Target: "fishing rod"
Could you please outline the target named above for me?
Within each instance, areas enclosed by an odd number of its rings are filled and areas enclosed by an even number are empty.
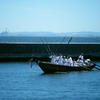
[[[68,46],[71,41],[73,37],[71,37],[68,42],[67,47],[67,53],[68,51]]]
[[[91,61],[92,64],[96,64],[94,65],[100,67],[100,65],[97,64]],[[96,69],[100,70],[99,68],[95,67]]]
[[[61,43],[62,44],[66,37],[66,35],[61,42],[60,45]],[[61,46],[59,45],[57,49],[56,48],[56,52],[59,48]]]
[[[50,53],[51,55],[52,53],[51,49],[45,37],[44,38],[47,43],[47,46]]]
[[[45,48],[49,55],[52,54],[50,52],[43,41],[41,37],[40,38],[41,40],[44,45]]]
[[[72,36],[68,42],[68,44],[69,44],[73,37]]]
[[[96,69],[100,70],[99,68],[95,67]]]
[[[100,65],[99,65],[95,63],[92,64],[94,64],[99,67],[100,67]]]

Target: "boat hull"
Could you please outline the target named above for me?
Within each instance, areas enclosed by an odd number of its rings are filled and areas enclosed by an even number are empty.
[[[44,73],[49,73],[62,72],[75,71],[88,71],[92,70],[95,66],[95,64],[84,66],[69,66],[63,65],[53,64],[45,62],[39,62],[38,64],[41,69],[42,69]]]

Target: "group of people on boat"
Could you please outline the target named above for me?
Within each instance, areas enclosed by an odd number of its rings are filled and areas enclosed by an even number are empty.
[[[91,59],[88,59],[84,60],[83,53],[81,53],[78,58],[77,61],[74,59],[73,60],[71,56],[66,56],[68,57],[64,56],[60,55],[61,56],[53,55],[49,56],[50,60],[51,58],[51,63],[54,64],[64,65],[69,66],[84,66],[88,64],[90,60]]]

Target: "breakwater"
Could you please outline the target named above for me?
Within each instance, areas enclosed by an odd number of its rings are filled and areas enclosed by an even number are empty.
[[[25,59],[26,58],[30,58],[32,54],[33,54],[38,57],[47,57],[51,54],[57,54],[57,55],[61,54],[67,56],[67,55],[71,55],[73,57],[78,57],[80,53],[84,53],[84,55],[87,59],[87,57],[96,58],[100,58],[100,43],[69,43],[71,44],[65,43],[47,43],[49,44],[45,43],[0,43],[0,59],[14,59],[15,57],[15,59],[19,58],[17,59],[21,58]]]

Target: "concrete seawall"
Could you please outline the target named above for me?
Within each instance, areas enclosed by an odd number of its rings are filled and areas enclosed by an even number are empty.
[[[79,57],[77,56],[81,53],[84,53],[84,56],[89,57],[96,58],[100,58],[100,44],[98,43],[93,44],[93,43],[86,44],[78,43],[76,44],[72,43],[68,45],[67,43],[62,44],[56,43],[47,44],[39,43],[0,43],[0,59],[8,58],[6,59],[15,58],[27,58],[31,57],[32,54],[36,55],[38,57],[46,57],[50,55],[51,54],[49,53],[58,54],[67,55],[65,56],[70,55],[73,57]],[[48,49],[49,47],[51,51],[50,53],[48,51],[50,50]]]

